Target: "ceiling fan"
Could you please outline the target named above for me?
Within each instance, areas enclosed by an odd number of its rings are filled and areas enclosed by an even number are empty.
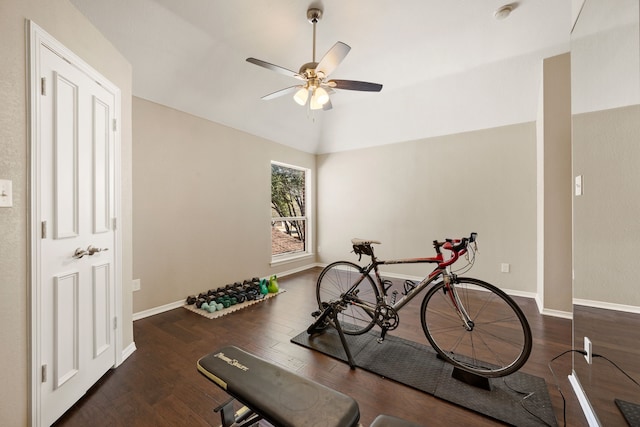
[[[302,106],[308,105],[310,109],[315,110],[319,109],[328,110],[332,108],[329,96],[336,89],[376,92],[381,91],[383,85],[363,81],[328,79],[329,76],[344,59],[351,49],[348,45],[339,41],[323,56],[320,62],[316,62],[316,25],[321,18],[323,11],[318,8],[310,8],[307,12],[307,19],[313,26],[313,46],[312,61],[302,65],[298,72],[251,57],[245,60],[249,62],[284,75],[290,76],[302,81],[301,84],[282,89],[262,97],[263,100],[268,100],[289,94],[294,94],[293,99]]]

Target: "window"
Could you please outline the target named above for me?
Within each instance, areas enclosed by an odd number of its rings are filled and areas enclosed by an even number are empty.
[[[308,225],[307,208],[308,180],[309,170],[303,168],[272,162],[271,167],[271,224],[272,246],[272,257],[275,260],[308,253]]]

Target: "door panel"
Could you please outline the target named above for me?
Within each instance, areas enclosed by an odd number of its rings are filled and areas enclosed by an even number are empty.
[[[94,196],[93,223],[94,233],[104,233],[109,232],[110,226],[110,203],[109,196],[110,192],[109,183],[110,172],[109,167],[110,158],[109,153],[109,128],[110,106],[101,101],[98,97],[94,96],[92,100],[93,104],[93,160],[94,168],[93,172]]]
[[[54,154],[52,159],[54,167],[54,223],[55,237],[59,239],[78,236],[78,161],[77,157],[78,147],[78,86],[54,70],[53,75],[53,87],[54,115],[53,140]]]
[[[93,357],[96,358],[111,347],[112,341],[110,314],[109,297],[112,292],[110,288],[111,278],[110,279],[111,264],[93,265],[93,317],[92,321],[93,327]]]
[[[79,367],[78,360],[79,348],[78,325],[78,294],[79,274],[75,272],[66,275],[54,277],[54,346],[54,389],[57,389],[77,374]]]

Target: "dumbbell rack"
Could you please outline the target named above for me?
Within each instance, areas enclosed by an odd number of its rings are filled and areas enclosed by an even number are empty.
[[[261,289],[262,283],[258,277],[242,282],[238,282],[200,293],[197,297],[194,295],[187,297],[186,302],[189,305],[194,305],[199,309],[204,309],[210,312],[222,310],[246,301],[262,299],[268,291]],[[213,310],[209,308],[213,306]]]

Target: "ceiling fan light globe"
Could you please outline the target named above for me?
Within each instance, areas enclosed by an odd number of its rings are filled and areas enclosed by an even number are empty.
[[[303,88],[300,88],[295,94],[293,98],[294,98],[295,102],[302,106],[306,104],[308,97],[308,93],[307,89]]]
[[[322,105],[326,104],[329,100],[329,95],[325,89],[321,87],[318,87],[315,91],[313,96],[318,104],[322,106]]]
[[[309,107],[312,110],[318,110],[323,108],[323,105],[319,103],[317,97],[314,92],[310,100]]]

